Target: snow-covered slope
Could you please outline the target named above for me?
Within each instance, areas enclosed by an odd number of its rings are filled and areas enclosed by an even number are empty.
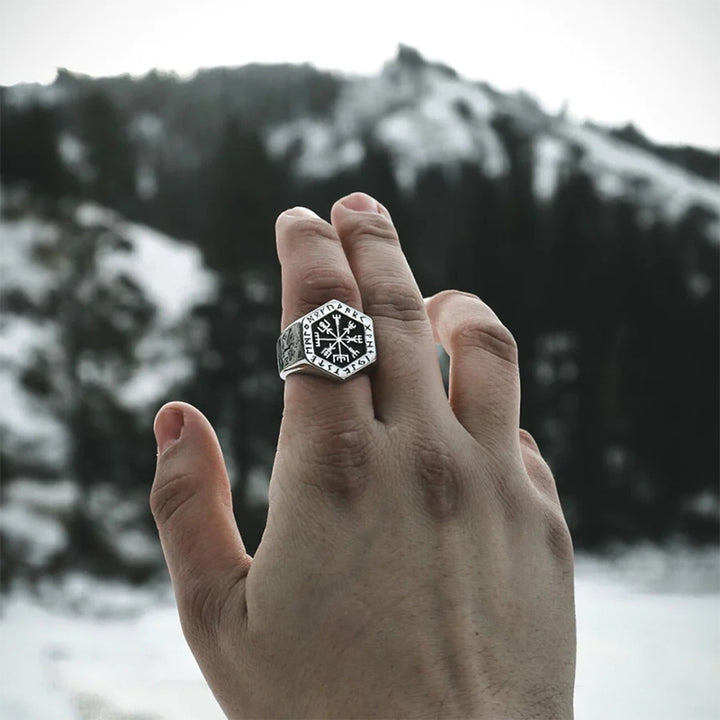
[[[128,243],[122,251],[103,254],[97,270],[98,278],[109,284],[124,276],[132,279],[155,309],[153,324],[140,339],[135,349],[139,365],[133,374],[118,390],[118,396],[126,407],[139,409],[156,404],[173,384],[186,380],[191,369],[187,354],[189,339],[182,330],[193,307],[209,300],[217,290],[215,277],[203,267],[201,253],[195,245],[184,243],[146,226],[126,221],[115,212],[90,203],[84,203],[77,208],[75,217],[81,227],[105,228],[122,236]]]
[[[401,62],[391,62],[378,77],[348,80],[331,116],[324,120],[303,120],[278,126],[269,132],[267,140],[270,151],[278,156],[292,150],[296,155],[295,171],[302,177],[328,177],[362,163],[368,144],[377,144],[389,152],[398,183],[407,190],[412,190],[418,173],[428,167],[438,165],[452,173],[460,162],[476,162],[490,178],[506,173],[508,160],[501,144],[490,124],[497,110],[487,91],[438,68],[406,68]]]
[[[72,574],[44,604],[19,592],[9,598],[0,621],[0,675],[0,717],[9,720],[71,720],[92,719],[215,720],[224,717],[205,682],[183,638],[174,604],[161,591],[137,590]],[[584,556],[577,558],[576,587],[578,654],[575,706],[577,717],[589,720],[678,720],[718,720],[720,705],[716,678],[720,669],[720,624],[717,611],[720,594],[717,553],[640,549],[626,553],[613,562]]]
[[[641,204],[652,217],[675,220],[693,205],[701,205],[716,214],[720,209],[720,190],[717,184],[702,178],[639,147],[620,140],[597,128],[585,126],[567,118],[548,115],[526,95],[504,96],[458,76],[447,69],[418,60],[408,63],[400,55],[376,77],[348,80],[330,116],[324,119],[300,119],[276,126],[267,133],[267,144],[273,155],[291,157],[296,175],[305,178],[326,178],[361,164],[370,146],[381,146],[391,156],[396,180],[407,191],[412,191],[419,172],[431,166],[441,167],[451,178],[461,162],[475,165],[489,178],[503,177],[509,170],[510,162],[494,121],[507,118],[531,143],[535,162],[534,183],[537,197],[544,200],[551,198],[560,179],[574,166],[593,176],[597,190],[608,198],[629,197]]]
[[[181,331],[193,306],[208,300],[216,290],[214,276],[203,267],[200,252],[195,246],[178,241],[148,227],[128,222],[112,211],[85,202],[76,207],[71,218],[47,219],[31,212],[2,222],[0,229],[0,270],[4,295],[14,299],[3,315],[0,336],[2,348],[0,377],[7,391],[4,396],[17,412],[4,403],[0,408],[0,424],[11,436],[40,434],[46,419],[27,398],[17,375],[31,364],[31,356],[40,351],[55,354],[62,352],[62,337],[52,305],[63,300],[61,293],[80,288],[67,288],[68,257],[64,255],[63,236],[91,231],[97,238],[96,261],[83,280],[112,292],[127,278],[137,285],[140,294],[152,307],[152,322],[136,340],[136,356],[141,362],[126,376],[126,370],[119,371],[125,380],[113,386],[118,398],[128,408],[140,409],[157,402],[174,382],[184,380],[190,370],[185,353],[188,337]],[[13,308],[22,298],[23,309],[14,313]]]
[[[0,269],[3,309],[0,325],[0,431],[4,461],[13,469],[3,488],[0,529],[8,551],[31,567],[42,567],[65,548],[68,539],[65,524],[79,499],[73,463],[74,441],[70,429],[79,396],[105,394],[109,403],[148,420],[174,384],[186,380],[192,371],[189,352],[198,338],[198,325],[190,320],[191,307],[210,298],[215,291],[215,278],[203,267],[199,249],[142,226],[129,223],[112,211],[86,204],[52,210],[23,193],[4,193],[5,217],[0,228]],[[157,552],[131,527],[130,516],[141,511],[117,489],[101,483],[83,501],[102,518],[117,554],[131,563]],[[132,358],[123,357],[122,345],[132,348]],[[119,344],[117,349],[109,345],[103,333]]]

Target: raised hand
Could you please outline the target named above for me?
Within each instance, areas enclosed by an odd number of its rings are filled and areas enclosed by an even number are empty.
[[[267,527],[255,557],[248,557],[233,519],[228,481],[216,435],[198,410],[177,401],[161,408],[155,424],[159,455],[151,502],[174,586],[185,635],[214,694],[229,718],[545,718],[555,720],[572,717],[575,647],[572,545],[551,474],[530,434],[519,429],[520,388],[515,341],[490,308],[475,296],[450,290],[423,301],[386,208],[358,192],[334,204],[330,224],[301,207],[282,213],[276,226],[283,285],[283,327],[333,298],[373,317],[378,357],[372,371],[341,382],[305,374],[289,375],[285,388],[285,408],[271,483]],[[434,343],[441,342],[451,357],[449,397],[445,395]]]

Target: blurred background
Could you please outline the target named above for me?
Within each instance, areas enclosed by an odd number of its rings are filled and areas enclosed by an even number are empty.
[[[274,365],[281,297],[272,226],[279,211],[302,204],[327,217],[335,199],[356,189],[371,193],[390,209],[424,295],[452,286],[478,294],[494,308],[519,342],[523,388],[522,424],[535,435],[554,472],[578,554],[578,716],[586,718],[720,718],[720,590],[718,468],[718,257],[720,246],[720,107],[714,39],[720,31],[720,10],[714,1],[444,3],[441,19],[403,4],[371,3],[340,11],[331,3],[255,6],[244,3],[128,3],[112,7],[75,0],[55,5],[10,0],[0,10],[0,171],[2,179],[0,367],[1,505],[0,713],[4,720],[98,718],[132,720],[221,717],[182,641],[147,500],[155,462],[152,416],[163,402],[179,398],[198,405],[219,431],[232,481],[236,516],[250,553],[261,539],[267,507],[267,488],[282,408],[282,385]]]

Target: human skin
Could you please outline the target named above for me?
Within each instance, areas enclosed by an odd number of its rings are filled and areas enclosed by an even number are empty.
[[[340,382],[303,374],[290,375],[285,384],[284,411],[270,485],[267,527],[254,558],[247,555],[232,514],[230,488],[216,434],[197,408],[175,401],[161,408],[154,424],[159,456],[150,501],[172,580],[184,634],[212,691],[229,718],[490,718],[571,719],[575,664],[575,629],[572,544],[551,473],[531,436],[519,428],[520,391],[517,348],[512,336],[486,304],[470,294],[447,290],[423,302],[387,210],[368,196],[357,192],[335,203],[329,223],[301,207],[284,212],[276,221],[277,247],[282,269],[282,328],[334,297],[374,318],[378,359],[371,372]],[[435,344],[442,343],[451,358],[449,392],[445,395]]]

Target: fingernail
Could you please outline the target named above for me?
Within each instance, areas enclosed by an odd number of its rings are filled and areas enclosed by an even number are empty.
[[[179,409],[172,407],[162,407],[157,415],[153,426],[158,448],[158,454],[161,455],[171,444],[179,439],[181,435],[184,423],[183,413]]]
[[[294,217],[301,217],[316,218],[320,217],[316,213],[311,210],[307,208],[298,206],[287,210],[282,213],[281,218],[282,215]]]
[[[365,193],[357,192],[342,199],[341,204],[348,209],[356,211],[379,213],[380,211],[379,205],[375,199]]]

